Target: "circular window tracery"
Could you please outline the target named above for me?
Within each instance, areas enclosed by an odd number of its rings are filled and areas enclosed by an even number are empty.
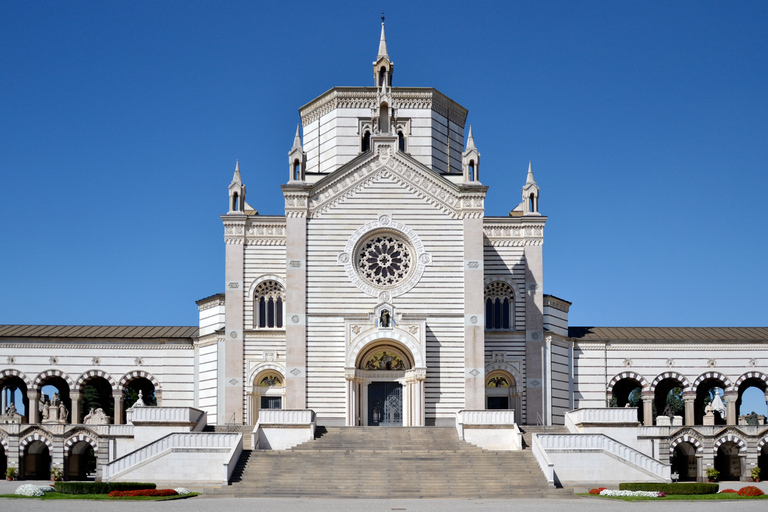
[[[408,278],[413,266],[412,252],[409,246],[403,239],[392,233],[379,233],[365,240],[358,248],[356,261],[360,277],[370,284],[379,288],[391,288],[397,286]]]

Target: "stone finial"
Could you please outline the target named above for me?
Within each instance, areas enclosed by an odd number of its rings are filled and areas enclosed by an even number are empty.
[[[530,160],[529,162],[529,166],[527,174],[526,185],[530,184],[534,184],[537,182],[535,182],[532,170],[532,165]],[[471,133],[471,126],[470,128],[470,135]]]
[[[291,151],[296,150],[294,149],[302,150],[302,145],[300,133],[300,126],[298,123],[297,126],[293,145],[291,149]]]

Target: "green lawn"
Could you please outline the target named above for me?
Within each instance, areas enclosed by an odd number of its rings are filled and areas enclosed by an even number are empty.
[[[133,500],[154,501],[159,501],[179,499],[183,499],[199,495],[199,493],[192,493],[188,495],[178,496],[156,497],[151,496],[131,497],[110,497],[106,494],[66,494],[54,492],[49,492],[41,497],[34,497],[22,496],[14,494],[8,494],[0,495],[0,498],[27,499],[54,500],[64,499],[87,500],[92,500],[129,501]]]
[[[603,496],[593,495],[586,493],[580,493],[577,495],[602,499],[611,499],[627,501],[649,501],[670,500],[687,501],[710,500],[745,500],[768,499],[768,495],[753,497],[744,497],[737,494],[730,493],[726,493],[694,495],[668,495],[662,498],[655,497],[633,496]]]

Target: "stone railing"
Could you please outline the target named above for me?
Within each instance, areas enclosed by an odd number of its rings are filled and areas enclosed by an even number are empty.
[[[463,410],[457,412],[456,426],[459,439],[489,450],[522,450],[522,435],[514,420],[514,410]]]
[[[637,408],[583,408],[566,412],[566,417],[570,418],[571,422],[575,425],[614,424],[624,425],[629,424],[638,423]]]
[[[258,423],[262,425],[308,425],[314,421],[314,411],[310,410],[271,409],[265,409],[259,411]]]
[[[532,452],[540,468],[544,474],[550,486],[555,486],[554,475],[554,466],[542,445],[542,444],[537,435],[532,435]]]
[[[242,442],[242,433],[205,433],[191,432],[189,433],[175,433],[167,435],[152,443],[112,461],[103,467],[103,479],[108,480],[130,469],[164,453],[177,449],[188,451],[204,451],[208,449],[227,449],[234,453]],[[230,465],[235,463],[228,461]]]
[[[602,450],[629,464],[664,481],[670,481],[670,465],[662,463],[631,447],[617,441],[603,434],[534,434],[533,438],[537,440],[544,451],[565,451],[570,452]]]
[[[159,407],[150,406],[146,407],[136,407],[131,409],[132,415],[131,419],[134,424],[137,422],[144,423],[177,424],[197,424],[205,413],[201,410],[189,407]]]

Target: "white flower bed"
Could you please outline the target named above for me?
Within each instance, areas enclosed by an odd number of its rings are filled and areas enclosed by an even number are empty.
[[[183,488],[178,488],[174,489],[178,494],[179,495],[187,495],[191,493],[187,488],[185,488],[181,487]]]
[[[27,496],[35,496],[39,497],[44,495],[44,491],[38,486],[30,484],[26,484],[18,487],[15,492],[16,495]]]
[[[640,491],[618,490],[609,490],[607,489],[600,492],[600,496],[609,496],[632,497],[640,496],[645,497],[659,497],[659,493],[652,491]]]

